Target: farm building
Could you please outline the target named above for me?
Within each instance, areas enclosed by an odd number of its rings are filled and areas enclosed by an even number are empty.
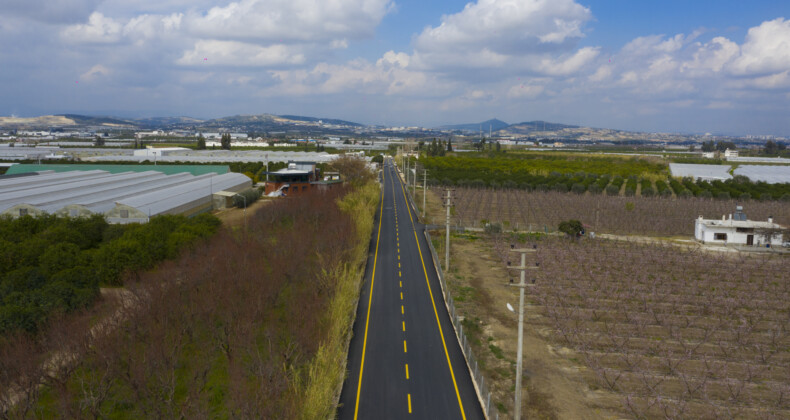
[[[177,214],[192,215],[213,209],[214,194],[221,191],[238,192],[251,188],[251,180],[244,175],[233,173],[218,174],[214,172],[193,175],[188,172],[176,172],[171,175],[156,171],[128,172],[113,173],[101,170],[75,171],[68,172],[43,171],[29,176],[0,176],[0,215],[15,216],[53,214],[74,217],[103,213],[111,223],[145,222],[151,217],[162,214]]]
[[[705,219],[701,216],[695,221],[695,238],[703,243],[710,244],[761,246],[781,246],[784,227],[773,222],[772,217],[765,221],[754,221],[748,220],[741,206],[737,206],[735,214],[730,214],[729,217],[723,216],[721,220],[715,219]]]
[[[268,195],[280,191],[285,195],[293,195],[305,193],[311,191],[315,182],[320,178],[320,171],[316,166],[316,162],[288,162],[288,167],[272,172],[263,172],[272,179],[265,182],[265,189],[264,193]]]

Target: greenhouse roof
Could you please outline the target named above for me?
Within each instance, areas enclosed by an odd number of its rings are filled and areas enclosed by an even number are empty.
[[[127,165],[123,164],[59,164],[21,164],[10,167],[6,174],[16,174],[28,172],[52,171],[61,172],[99,170],[106,171],[111,173],[134,172],[155,171],[170,175],[174,174],[187,172],[193,175],[201,175],[209,173],[224,174],[230,172],[229,167],[225,165],[145,165],[131,164]],[[121,156],[111,156],[115,159]]]

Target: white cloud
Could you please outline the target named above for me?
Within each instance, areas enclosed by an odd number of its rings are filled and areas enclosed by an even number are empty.
[[[448,49],[477,50],[488,48],[495,53],[508,54],[531,52],[552,47],[544,44],[557,45],[583,37],[581,29],[584,23],[592,18],[590,11],[572,0],[537,0],[533,1],[511,0],[478,0],[478,3],[468,3],[462,12],[442,17],[442,23],[437,27],[427,27],[416,39],[416,49],[423,51],[442,51]]]
[[[223,6],[212,7],[205,15],[190,15],[186,21],[191,33],[203,38],[265,41],[278,42],[325,42],[331,40],[357,39],[371,36],[383,17],[388,13],[392,5],[391,0],[341,0],[327,1],[305,0],[242,0]]]
[[[733,73],[740,75],[762,75],[781,72],[790,68],[790,20],[778,19],[764,22],[759,26],[749,29],[745,42],[741,48],[741,54],[730,67]]]
[[[90,15],[87,23],[68,26],[62,30],[61,35],[64,39],[70,42],[81,43],[113,43],[118,42],[121,38],[122,24],[114,19],[103,15],[102,13],[95,12]]]
[[[544,86],[523,84],[513,86],[508,90],[507,95],[510,98],[521,98],[534,99],[541,95],[545,90]]]
[[[582,26],[593,17],[589,10],[572,0],[538,0],[532,1],[510,0],[479,0],[475,3],[470,3],[460,12],[442,17],[442,23],[438,26],[425,28],[416,39],[412,63],[416,68],[439,71],[460,75],[466,74],[477,78],[481,69],[495,69],[499,72],[531,72],[544,75],[565,76],[577,72],[598,54],[598,48],[587,47],[574,52],[574,44],[583,37]]]
[[[124,25],[123,34],[132,39],[138,41],[142,39],[148,40],[158,38],[168,34],[172,34],[178,32],[181,28],[183,17],[183,13],[176,13],[169,15],[150,15],[146,14],[135,17],[130,20]]]
[[[296,65],[304,63],[305,59],[304,55],[292,47],[284,45],[262,46],[236,41],[203,40],[197,42],[192,50],[184,53],[177,61],[178,65],[231,66],[271,66]]]
[[[110,70],[106,67],[100,64],[95,65],[89,70],[81,75],[80,78],[82,80],[89,81],[94,80],[102,76],[106,76],[110,74]]]
[[[697,44],[698,48],[691,61],[684,63],[681,71],[707,71],[720,72],[722,68],[739,54],[740,48],[737,44],[724,37],[715,37],[709,43],[703,44]]]

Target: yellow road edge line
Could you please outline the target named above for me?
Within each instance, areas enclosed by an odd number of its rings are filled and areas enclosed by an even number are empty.
[[[371,309],[373,289],[375,277],[375,273],[377,262],[377,257],[380,239],[382,219],[383,219],[383,204],[384,196],[383,189],[382,187],[379,219],[379,223],[373,269],[371,279],[371,286],[369,292],[369,299],[365,327],[365,331],[363,341],[363,350],[361,359],[357,393],[356,398],[354,418],[356,420],[358,416],[359,405],[363,374],[367,339]]]
[[[458,401],[462,417],[463,420],[466,420],[465,413],[452,366],[447,348],[445,339],[442,330],[440,321],[436,307],[434,297],[430,286],[429,279],[425,265],[421,249],[411,213],[411,208],[409,208],[408,201],[406,201],[406,193],[405,193],[402,180],[398,178],[406,205],[410,220],[412,224],[412,228],[420,257],[427,285],[439,331],[445,354]]]

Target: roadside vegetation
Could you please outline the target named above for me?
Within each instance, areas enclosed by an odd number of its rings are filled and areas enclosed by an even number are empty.
[[[379,193],[377,185],[360,176],[355,183],[330,191],[273,201],[264,210],[248,216],[247,229],[223,226],[207,240],[198,242],[172,259],[127,279],[118,311],[87,334],[87,327],[64,329],[68,320],[52,324],[35,339],[26,335],[14,335],[0,347],[0,411],[7,417],[188,418],[327,418],[333,415],[344,377],[346,355]]]

